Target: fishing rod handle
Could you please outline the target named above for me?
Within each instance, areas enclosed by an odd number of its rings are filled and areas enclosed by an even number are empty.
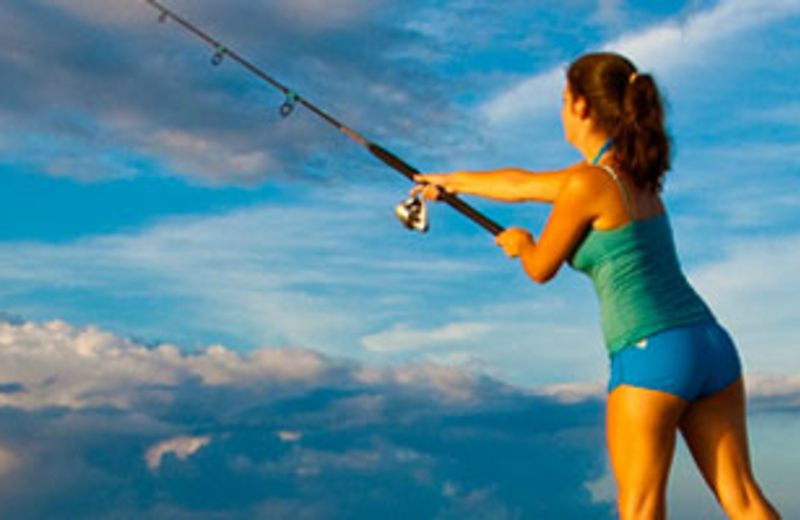
[[[472,207],[454,194],[440,190],[440,199],[465,216],[469,218],[495,236],[503,232],[504,228],[494,221]],[[381,146],[370,142],[367,146],[371,153],[387,165],[393,168],[405,176],[413,182],[416,182],[416,178],[421,172]]]

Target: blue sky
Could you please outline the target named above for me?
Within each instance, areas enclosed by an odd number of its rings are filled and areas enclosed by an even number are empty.
[[[607,518],[610,485],[602,452],[602,387],[607,368],[590,283],[565,268],[550,286],[536,286],[494,246],[490,236],[446,207],[432,207],[432,230],[425,236],[408,233],[394,220],[393,209],[411,186],[352,142],[300,108],[286,121],[277,114],[283,98],[232,63],[210,67],[210,50],[136,0],[6,0],[0,10],[0,310],[8,321],[0,336],[0,477],[20,488],[40,478],[48,453],[69,468],[71,446],[88,476],[106,484],[107,503],[76,507],[75,518],[90,518],[119,506],[171,518],[247,517],[262,508],[294,518],[332,514],[335,496],[309,506],[317,482],[338,474],[356,490],[366,475],[385,477],[400,496],[429,493],[420,510],[425,516],[451,518],[472,507],[477,518],[537,518],[520,485],[519,467],[502,476],[445,451],[431,427],[464,434],[463,450],[502,456],[493,424],[515,424],[508,448],[525,439],[523,424],[535,423],[546,435],[521,458],[533,459],[556,449],[580,468],[546,491],[550,495],[583,485],[595,493],[552,505],[560,518]],[[797,464],[773,446],[798,451],[780,432],[798,426],[800,358],[797,354],[800,247],[800,95],[798,88],[800,1],[734,0],[636,3],[622,0],[538,2],[307,0],[235,1],[175,0],[170,5],[357,130],[428,172],[513,166],[539,170],[575,162],[580,156],[563,141],[559,115],[564,67],[580,53],[604,48],[625,53],[658,79],[666,95],[676,155],[665,194],[687,273],[738,342],[754,396],[753,435],[757,466],[789,510],[800,512],[800,505],[781,484]],[[223,464],[244,487],[273,483],[293,498],[257,497],[188,507],[188,497],[213,484],[197,475]],[[541,229],[548,208],[473,202],[503,224]],[[275,446],[291,447],[274,461],[260,452],[249,428],[277,410],[286,417],[268,427],[297,435],[270,437]],[[694,504],[713,510],[696,476],[673,489],[675,514],[689,515]],[[352,439],[307,435],[313,415],[331,425],[350,417]],[[0,495],[22,517],[47,518],[47,500],[36,510],[30,495]],[[126,496],[110,482],[134,464],[136,497]],[[399,421],[430,393],[443,396],[425,416]],[[53,503],[79,489],[54,476],[46,494]],[[403,460],[425,460],[429,473],[398,480]],[[295,458],[314,461],[309,474],[286,477]],[[54,434],[31,443],[25,433],[44,428]],[[241,399],[235,420],[220,409]],[[692,475],[685,453],[675,472]],[[132,421],[133,434],[110,423]],[[168,458],[150,463],[159,445]],[[500,398],[503,419],[490,414]],[[284,381],[299,365],[302,376]],[[165,459],[174,473],[160,474]]]

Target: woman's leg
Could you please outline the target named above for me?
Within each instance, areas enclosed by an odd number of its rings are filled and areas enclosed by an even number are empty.
[[[681,432],[704,478],[715,494],[722,507],[732,519],[780,519],[779,514],[763,495],[753,476],[750,462],[746,426],[744,385],[741,378],[722,391],[710,396],[693,402],[687,409],[679,424]]]
[[[612,467],[619,488],[619,512],[622,520],[662,520],[666,518],[666,488],[675,446],[678,423],[688,403],[680,397],[664,392],[624,385],[616,387],[609,395],[607,413],[607,436]]]

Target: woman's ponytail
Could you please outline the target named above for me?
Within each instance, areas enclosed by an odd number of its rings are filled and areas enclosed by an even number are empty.
[[[613,139],[614,156],[618,168],[629,174],[638,186],[658,191],[663,187],[663,178],[671,165],[670,139],[665,129],[665,115],[662,100],[657,86],[651,75],[639,73],[631,62],[618,54],[610,53],[586,54],[573,63],[568,72],[568,83],[573,95],[581,96],[586,100],[595,124]]]
[[[670,143],[664,128],[664,108],[656,85],[651,75],[633,72],[623,97],[620,125],[614,140],[615,156],[620,168],[632,176],[637,185],[656,190],[661,190],[664,173],[670,169]]]

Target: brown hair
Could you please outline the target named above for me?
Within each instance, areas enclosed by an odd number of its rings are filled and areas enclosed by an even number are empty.
[[[584,55],[571,64],[567,73],[568,87],[572,95],[586,100],[592,118],[598,128],[613,138],[613,150],[618,167],[629,174],[638,186],[658,191],[662,190],[664,174],[670,169],[671,158],[670,139],[665,129],[663,101],[652,75],[639,73],[631,61],[616,53],[594,53]]]

